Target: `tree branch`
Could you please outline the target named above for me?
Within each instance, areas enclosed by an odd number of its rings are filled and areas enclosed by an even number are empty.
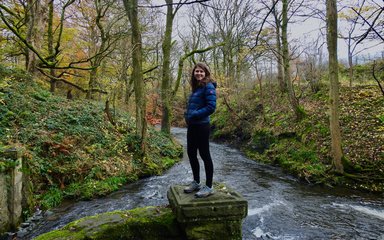
[[[156,66],[155,66],[151,68],[144,71],[143,70],[143,74],[146,74],[152,71],[153,71],[159,67],[159,65],[158,65]]]
[[[39,68],[37,68],[42,74],[50,79],[57,81],[64,82],[64,83],[73,87],[85,93],[87,93],[89,91],[95,92],[99,92],[104,94],[108,94],[109,93],[105,91],[100,89],[85,89],[63,78],[56,77],[46,73],[43,69]]]
[[[384,89],[380,82],[378,78],[376,77],[375,72],[376,61],[374,61],[372,69],[372,74],[374,78],[378,84],[379,87],[384,97]]]
[[[0,17],[3,21],[9,30],[14,34],[15,34],[18,39],[24,43],[26,47],[36,54],[36,55],[45,65],[49,66],[53,66],[56,64],[53,62],[48,61],[42,56],[41,56],[37,50],[23,37],[21,35],[18,31],[18,30],[13,27],[7,20],[2,11],[0,9]]]
[[[173,99],[177,92],[180,85],[182,72],[184,64],[184,61],[189,57],[197,53],[202,53],[213,49],[217,47],[222,46],[226,43],[223,42],[203,49],[196,49],[183,55],[179,60],[178,67],[178,73],[175,88],[172,92],[171,100]]]
[[[362,37],[356,44],[358,44],[366,38],[371,30],[375,32],[379,38],[381,38],[382,41],[384,41],[384,38],[374,29],[374,25],[376,21],[384,10],[384,7],[383,7],[374,20],[372,24],[367,21],[362,15],[353,8],[351,8],[355,13],[359,15],[370,28],[367,31]]]
[[[188,5],[197,3],[204,4],[205,2],[209,2],[211,0],[194,0],[196,1],[189,2],[185,1],[184,3],[178,2],[179,3],[166,4],[156,5],[148,6],[144,5],[140,5],[137,7],[146,8],[159,8],[164,7],[169,5],[173,5],[178,6],[181,4],[182,5]]]
[[[256,37],[256,42],[254,46],[250,48],[250,52],[251,51],[256,47],[259,45],[258,44],[259,37],[262,31],[264,25],[267,20],[268,16],[271,14],[274,9],[276,5],[279,1],[277,0],[273,2],[273,5],[269,10],[267,14],[263,20],[262,24],[261,24],[260,28]]]

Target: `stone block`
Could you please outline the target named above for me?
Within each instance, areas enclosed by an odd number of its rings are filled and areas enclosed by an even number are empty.
[[[241,230],[242,220],[246,217],[248,205],[246,200],[238,193],[234,191],[224,184],[220,183],[215,183],[214,186],[215,193],[207,198],[196,198],[193,193],[185,194],[183,190],[185,186],[179,185],[171,186],[167,194],[170,205],[172,208],[177,220],[183,228],[188,239],[219,239],[223,240],[228,239],[241,239]]]
[[[0,172],[0,235],[8,230],[10,226],[9,218],[8,201],[7,183],[6,179],[7,177],[4,172]]]
[[[0,159],[9,159],[16,162],[15,167],[8,169],[3,172],[0,172],[0,217],[1,215],[0,224],[0,233],[7,231],[16,229],[19,224],[21,220],[22,214],[22,208],[21,204],[22,200],[23,174],[21,170],[22,168],[22,163],[21,156],[22,152],[21,149],[11,148],[5,150],[0,153]]]
[[[20,224],[22,215],[22,201],[23,195],[22,190],[23,184],[22,180],[23,176],[21,169],[22,169],[22,162],[20,158],[20,163],[12,170],[11,175],[11,188],[9,194],[9,199],[12,201],[9,201],[10,216],[11,224],[12,227],[15,228]]]

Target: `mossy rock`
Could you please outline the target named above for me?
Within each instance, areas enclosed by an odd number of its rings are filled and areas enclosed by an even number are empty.
[[[146,240],[157,239],[161,240],[164,239],[183,239],[182,233],[176,220],[170,208],[166,207],[147,207],[124,211],[116,211],[83,218],[73,222],[58,230],[43,234],[36,238],[36,240],[47,240],[51,239],[60,240],[97,239],[109,240],[126,239],[141,239]]]

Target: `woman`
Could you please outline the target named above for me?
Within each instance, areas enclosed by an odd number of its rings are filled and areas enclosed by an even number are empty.
[[[211,79],[211,75],[209,69],[205,63],[197,63],[193,69],[191,79],[192,94],[189,97],[187,110],[185,114],[186,122],[188,126],[187,135],[187,151],[193,174],[193,181],[184,190],[185,193],[191,193],[197,191],[199,191],[194,195],[199,198],[208,196],[214,193],[212,186],[213,176],[213,165],[209,149],[210,121],[209,115],[210,115],[216,110],[216,83]],[[206,183],[203,187],[200,183],[200,168],[197,156],[197,151],[198,151],[204,163],[206,178]]]

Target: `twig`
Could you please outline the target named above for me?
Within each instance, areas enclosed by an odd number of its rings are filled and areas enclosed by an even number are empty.
[[[377,82],[381,91],[384,97],[384,91],[383,87],[380,82],[378,78],[376,77],[375,72],[376,61],[375,60],[372,68],[372,73],[373,77]]]

